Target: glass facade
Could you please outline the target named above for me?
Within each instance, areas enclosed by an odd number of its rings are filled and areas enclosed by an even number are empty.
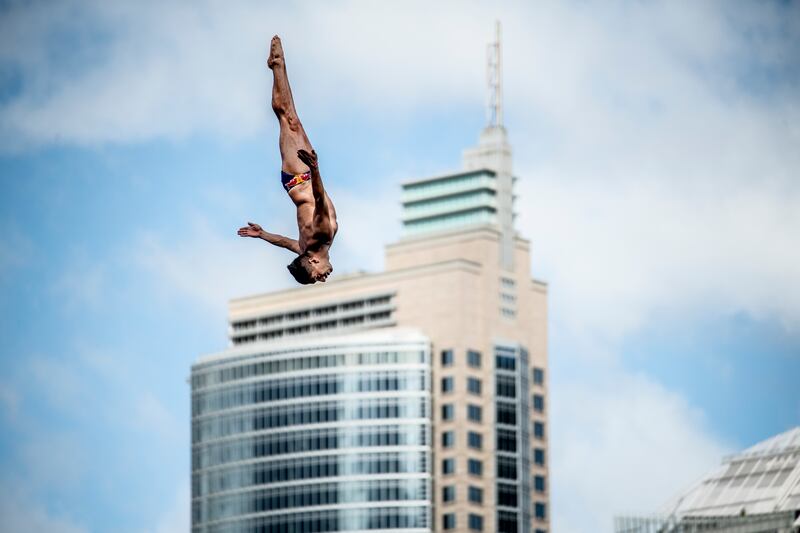
[[[502,533],[526,533],[530,532],[531,516],[530,456],[529,403],[529,357],[526,349],[518,345],[495,345],[495,391],[496,425],[495,429],[497,470],[496,475],[497,512],[496,517],[498,531]]]
[[[291,346],[235,348],[222,355],[201,359],[192,370],[192,532],[305,532],[431,530],[431,499],[430,356],[428,340],[420,334],[386,332],[319,339]]]

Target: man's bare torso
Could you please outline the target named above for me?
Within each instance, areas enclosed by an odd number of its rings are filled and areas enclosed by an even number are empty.
[[[294,187],[289,191],[289,195],[296,207],[298,230],[298,244],[302,254],[309,249],[313,251],[322,250],[329,248],[338,230],[338,225],[335,208],[326,192],[325,195],[325,206],[328,213],[319,213],[315,215],[315,201],[310,180]]]

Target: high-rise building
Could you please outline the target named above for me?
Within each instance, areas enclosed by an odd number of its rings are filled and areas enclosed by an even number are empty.
[[[431,505],[430,342],[417,332],[390,328],[366,333],[307,339],[299,338],[243,345],[200,359],[192,369],[192,531],[225,532],[315,532],[390,529],[429,531]]]
[[[511,151],[502,119],[499,40],[490,47],[490,113],[478,146],[465,152],[462,171],[403,183],[403,238],[385,248],[385,272],[337,277],[321,284],[231,300],[229,310],[231,349],[200,359],[192,368],[192,405],[193,531],[336,531],[379,530],[529,533],[549,532],[549,501],[547,399],[546,285],[530,277],[529,242],[515,232]]]

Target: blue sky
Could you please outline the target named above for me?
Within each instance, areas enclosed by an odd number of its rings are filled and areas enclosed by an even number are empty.
[[[282,34],[299,111],[317,151],[342,227],[332,256],[337,272],[381,269],[383,245],[399,236],[398,182],[459,167],[461,150],[475,143],[484,120],[484,54],[495,17],[504,21],[506,118],[519,180],[520,232],[532,241],[532,275],[550,282],[551,421],[553,514],[557,531],[610,530],[614,513],[652,510],[717,463],[722,455],[800,424],[800,400],[792,391],[800,371],[800,130],[799,62],[800,14],[796,4],[545,3],[394,4],[391,9],[364,2],[277,4],[145,3],[134,7],[74,1],[56,5],[9,3],[0,8],[0,424],[0,531],[185,531],[188,523],[189,411],[188,370],[195,357],[226,346],[225,304],[230,297],[290,286],[287,253],[235,237],[237,227],[250,219],[275,232],[293,233],[293,210],[278,183],[277,128],[268,106],[270,76],[263,63],[269,37]]]

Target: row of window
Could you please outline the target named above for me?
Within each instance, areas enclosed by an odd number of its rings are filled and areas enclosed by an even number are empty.
[[[473,486],[469,485],[468,488],[468,502],[480,505],[483,504],[483,488]],[[454,502],[456,498],[456,486],[452,485],[447,485],[442,488],[442,499],[444,503]]]
[[[482,384],[480,379],[473,377],[467,377],[467,391],[471,394],[481,396]],[[450,376],[441,378],[441,392],[446,394],[454,391],[454,377]]]
[[[517,459],[513,457],[509,457],[497,455],[497,478],[517,480]],[[483,476],[483,461],[476,459],[467,459],[467,471],[471,476]],[[452,458],[442,459],[442,475],[456,474],[456,459]],[[540,450],[542,454],[535,457],[534,462],[539,466],[544,466],[544,450]],[[535,475],[534,482],[537,478],[541,478],[541,490],[535,482],[533,488],[539,492],[544,491],[544,477]]]
[[[301,320],[307,320],[313,317],[322,317],[336,313],[339,310],[346,313],[351,311],[363,309],[366,307],[378,307],[388,305],[391,301],[391,296],[384,296],[366,300],[360,300],[341,304],[302,310],[281,314],[265,316],[258,319],[253,319],[233,322],[232,327],[234,334],[246,330],[254,328],[258,326],[264,327],[274,325],[281,324],[285,321],[290,322]]]
[[[470,421],[481,422],[482,418],[482,409],[479,405],[469,404],[467,406],[467,417]],[[442,420],[447,421],[454,420],[455,414],[455,409],[454,404],[450,403],[441,405],[441,412]]]
[[[497,515],[497,529],[498,533],[518,533],[518,512],[512,511],[498,510]],[[534,517],[538,520],[546,520],[546,504],[542,502],[534,502]],[[536,529],[534,533],[546,533],[546,531],[541,529]]]
[[[495,179],[494,175],[486,173],[486,171],[480,171],[475,173],[463,174],[453,176],[419,183],[407,184],[403,186],[403,193],[404,197],[416,194],[447,193],[463,188],[481,186],[494,187]]]
[[[475,350],[467,350],[467,364],[471,367],[480,369],[482,356],[480,352]],[[441,366],[444,367],[452,366],[455,361],[454,351],[451,349],[441,350]]]
[[[266,516],[207,526],[195,523],[193,527],[193,533],[323,533],[356,530],[397,529],[419,529],[428,527],[428,510],[426,506],[401,507],[342,509],[319,511],[306,511]]]
[[[516,511],[498,510],[498,526],[497,531],[501,533],[518,533],[518,514]],[[546,506],[545,502],[534,502],[534,519],[542,521],[547,519]],[[535,529],[536,533],[544,533],[544,531],[540,529]]]
[[[339,308],[343,311],[349,311],[363,308],[366,306],[372,307],[386,305],[390,304],[391,298],[391,295],[379,296],[365,300],[360,300],[310,309],[307,309],[272,315],[263,316],[256,319],[242,320],[233,322],[232,326],[235,331],[257,327],[257,325],[264,326],[283,322],[285,320],[290,321],[309,318],[312,316],[323,316],[335,313]]]
[[[386,452],[380,453],[343,454],[304,457],[264,462],[211,470],[203,474],[193,474],[192,479],[192,496],[196,497],[260,485],[305,480],[359,475],[424,473],[427,469],[427,458],[424,452]]]
[[[420,425],[411,424],[364,427],[324,428],[259,435],[243,439],[211,444],[192,450],[192,467],[193,471],[233,462],[297,453],[354,448],[386,446],[412,446],[427,445],[427,429]]]
[[[365,323],[384,322],[391,319],[392,311],[386,309],[385,311],[371,312],[342,318],[312,322],[301,322],[294,326],[290,327],[281,327],[263,332],[251,334],[240,334],[234,333],[231,337],[232,342],[236,345],[255,342],[259,340],[266,341],[292,336],[309,333],[313,331],[318,332],[333,329],[346,328]]]
[[[513,426],[517,426],[517,409],[515,403],[505,402],[497,402],[496,407],[496,420],[498,424]],[[467,408],[467,414],[468,420],[476,422],[481,422],[482,418],[482,407],[468,403]],[[441,405],[441,415],[443,421],[452,421],[455,417],[455,408],[453,404],[449,403]],[[545,438],[544,422],[536,421],[533,424],[533,433],[535,438],[542,440]]]
[[[482,516],[474,513],[468,513],[468,529],[475,531],[483,531],[484,527],[484,520]],[[455,529],[457,524],[455,513],[447,513],[442,516],[443,519],[442,526],[444,530],[448,530]]]
[[[292,377],[245,384],[193,395],[192,404],[192,416],[199,416],[206,413],[252,404],[309,397],[364,392],[412,391],[425,389],[425,373],[422,369],[415,371],[382,371],[364,372],[357,375],[351,374],[333,374]]]
[[[497,354],[495,359],[496,369],[510,371],[516,371],[516,359],[511,350],[508,350],[508,355]],[[476,368],[481,368],[481,353],[473,350],[467,350],[467,362],[469,366]],[[454,365],[454,351],[451,349],[441,350],[441,366],[446,367]],[[535,366],[532,370],[532,380],[535,385],[544,385],[544,369]],[[500,346],[497,351],[504,351]]]
[[[243,515],[287,509],[329,505],[373,502],[414,501],[427,499],[427,480],[414,479],[408,480],[389,479],[383,480],[353,481],[286,486],[226,495],[213,496],[206,499],[192,502],[193,522],[209,522]]]
[[[483,462],[477,459],[468,458],[467,465],[468,474],[479,477],[483,475]],[[441,471],[443,475],[453,475],[456,471],[456,458],[444,458],[441,463]]]
[[[470,192],[457,194],[444,198],[436,198],[407,203],[404,204],[404,214],[409,215],[424,215],[430,213],[435,213],[442,209],[453,210],[460,210],[477,205],[482,205],[491,202],[496,195],[491,191],[484,190]]]
[[[420,396],[408,398],[372,398],[361,400],[355,405],[345,399],[337,400],[285,405],[256,409],[234,414],[224,414],[192,421],[192,443],[196,444],[213,439],[244,433],[297,425],[328,423],[353,420],[426,418],[428,414],[428,401]]]
[[[468,431],[467,435],[468,447],[475,449],[482,450],[482,436],[480,433],[472,431]],[[452,430],[442,432],[441,439],[441,443],[442,447],[447,448],[452,447],[455,443],[455,431]]]
[[[261,361],[198,373],[192,376],[192,390],[209,386],[261,376],[274,374],[334,367],[365,365],[406,364],[426,363],[426,355],[424,351],[405,351],[387,350],[345,354],[313,355],[299,355],[286,359]],[[275,357],[284,354],[272,352],[253,355],[252,358]]]

